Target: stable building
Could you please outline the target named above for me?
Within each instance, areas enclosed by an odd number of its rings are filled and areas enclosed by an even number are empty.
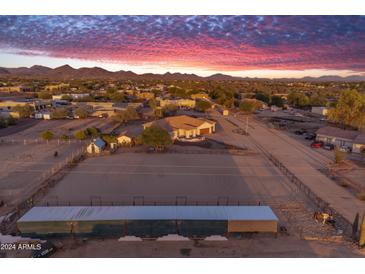
[[[95,139],[87,146],[87,152],[91,154],[96,154],[100,153],[105,149],[106,145],[105,141],[99,137]]]
[[[225,235],[232,233],[262,232],[267,233],[277,233],[278,219],[270,207],[266,206],[95,206],[83,207],[77,206],[61,207],[34,207],[17,221],[17,227],[23,236],[38,236],[67,235],[71,234],[80,235],[99,236],[103,235],[149,237],[159,237],[170,234],[176,234],[188,237],[205,237],[213,235]]]
[[[215,132],[215,126],[216,122],[210,120],[199,118],[195,118],[185,115],[180,116],[166,117],[166,118],[158,120],[143,124],[143,128],[145,129],[151,126],[158,126],[165,129],[169,132],[173,139],[182,138],[188,138],[186,139],[193,138],[206,134],[210,134]]]

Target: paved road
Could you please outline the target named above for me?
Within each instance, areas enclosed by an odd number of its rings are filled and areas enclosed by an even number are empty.
[[[346,190],[338,185],[320,172],[317,168],[323,168],[329,162],[328,158],[296,141],[276,130],[267,128],[264,124],[254,119],[249,119],[250,126],[248,130],[253,141],[277,158],[308,187],[351,223],[352,223],[357,212],[361,214],[365,211],[365,203],[356,198]],[[241,119],[229,115],[228,119],[245,129],[245,122]]]

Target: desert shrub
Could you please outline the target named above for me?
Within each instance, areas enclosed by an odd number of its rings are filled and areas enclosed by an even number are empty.
[[[54,135],[50,130],[48,130],[41,133],[42,140],[43,139],[48,141],[52,139]]]
[[[365,201],[365,192],[360,192],[356,194],[356,196],[359,200],[364,201]]]

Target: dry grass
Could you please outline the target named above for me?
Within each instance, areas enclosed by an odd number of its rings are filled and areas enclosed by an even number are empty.
[[[365,192],[360,192],[356,194],[356,196],[359,200],[364,201],[365,201]]]

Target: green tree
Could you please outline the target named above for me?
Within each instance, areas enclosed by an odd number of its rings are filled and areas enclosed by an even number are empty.
[[[211,108],[211,103],[207,101],[201,100],[200,100],[196,102],[195,108],[197,111],[204,112],[209,109]]]
[[[66,141],[70,139],[70,137],[68,135],[64,134],[63,133],[60,137],[61,140]]]
[[[44,140],[48,141],[52,139],[54,135],[50,130],[48,130],[43,132],[42,131],[41,136]]]
[[[258,100],[259,100],[266,103],[267,104],[271,103],[270,102],[270,97],[268,95],[261,93],[256,93],[255,95],[255,99]]]
[[[43,92],[39,92],[38,94],[38,98],[43,99],[52,99],[52,94],[47,92],[41,91]]]
[[[112,143],[117,143],[117,137],[115,135],[109,134],[104,134],[100,137],[109,145]]]
[[[100,129],[99,129],[95,127],[89,127],[91,128],[87,128],[85,131],[86,135],[93,137],[98,137],[101,133]]]
[[[152,125],[153,126],[147,127],[149,128],[144,129],[141,135],[141,140],[143,144],[149,147],[154,147],[154,149],[158,151],[163,149],[167,146],[173,143],[171,137],[168,132],[164,129],[160,127]]]
[[[56,108],[51,111],[51,115],[52,119],[63,119],[67,118],[69,112],[67,108]]]
[[[155,99],[153,98],[149,100],[148,103],[149,107],[154,110],[156,109],[157,105],[157,103]]]
[[[13,111],[18,113],[20,118],[26,118],[31,116],[34,110],[34,108],[29,105],[23,105],[25,106],[17,105],[12,108]]]
[[[326,106],[327,104],[327,98],[326,100],[325,96],[318,94],[313,94],[310,98],[310,102],[308,103],[312,106]]]
[[[0,117],[0,128],[6,128],[8,125],[6,119],[2,117]]]
[[[89,112],[87,111],[88,110],[82,107],[80,107],[75,110],[75,115],[78,116],[78,117],[84,119],[82,118],[87,118],[89,114]]]
[[[245,99],[240,103],[239,108],[240,110],[246,113],[253,113],[257,108],[257,104],[254,100],[250,99]]]
[[[296,107],[303,107],[309,105],[310,101],[308,97],[304,94],[300,92],[291,92],[288,96],[288,103]]]
[[[282,98],[279,96],[275,95],[271,97],[271,105],[274,105],[278,107],[283,107],[284,103]]]
[[[62,95],[61,99],[63,100],[72,101],[73,98],[69,95],[67,94],[63,94],[65,95]]]
[[[349,126],[360,130],[365,128],[365,96],[354,90],[346,90],[340,97],[337,103],[335,108],[329,110],[328,115],[328,119],[332,122],[338,123],[344,127]]]
[[[178,109],[176,105],[172,104],[171,104],[164,106],[162,109],[163,115],[165,116],[169,116],[169,115],[171,116],[176,114],[177,110]]]
[[[6,120],[8,126],[11,125],[15,125],[17,123],[17,119],[11,116],[9,116]]]
[[[108,98],[114,102],[123,102],[125,100],[125,96],[122,93],[118,92],[114,92],[112,93],[108,93]]]
[[[164,115],[163,109],[160,107],[158,107],[154,110],[154,114],[156,118],[162,118]]]
[[[113,116],[113,120],[117,122],[123,123],[127,123],[126,122],[139,119],[139,116],[135,108],[131,107],[129,107],[125,110],[115,112],[117,113]]]
[[[74,133],[74,137],[79,140],[85,140],[87,137],[87,132],[86,134],[85,130],[80,130]]]

